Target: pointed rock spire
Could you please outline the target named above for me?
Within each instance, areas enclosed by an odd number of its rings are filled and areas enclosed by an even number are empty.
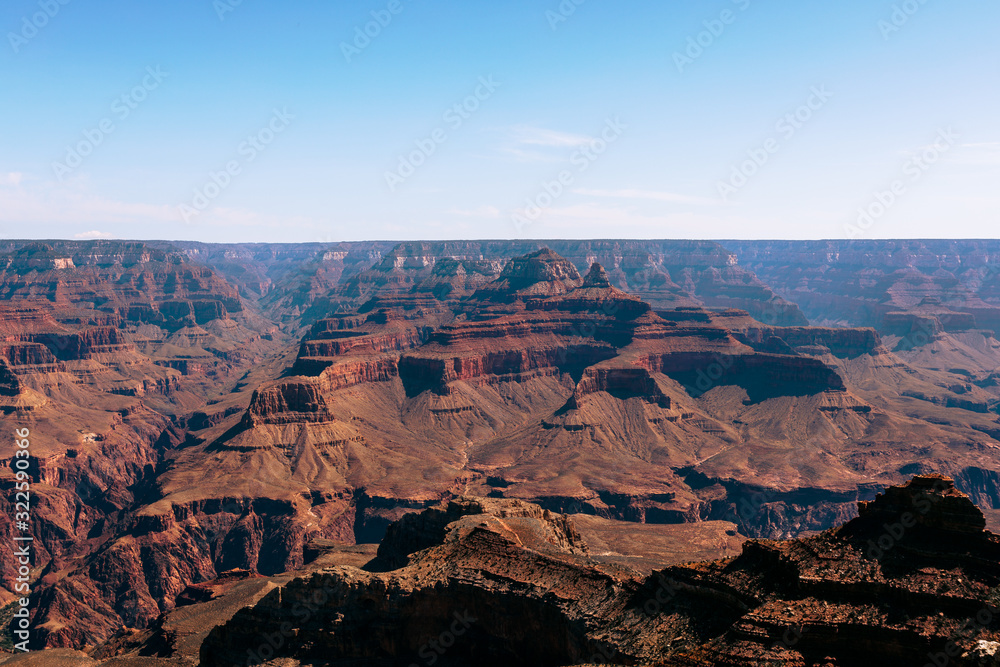
[[[584,279],[583,287],[587,288],[591,287],[606,288],[611,287],[610,280],[606,271],[600,263],[594,262],[591,267],[590,270]]]

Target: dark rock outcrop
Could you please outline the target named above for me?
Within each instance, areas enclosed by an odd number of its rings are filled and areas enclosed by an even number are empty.
[[[899,667],[944,659],[947,664],[976,665],[996,652],[998,627],[995,587],[1000,576],[1000,538],[982,529],[982,513],[944,477],[925,475],[862,505],[860,518],[814,537],[783,542],[751,539],[735,559],[670,567],[646,578],[598,565],[579,551],[540,536],[566,533],[537,510],[521,506],[512,515],[476,500],[428,512],[395,525],[379,556],[382,565],[398,569],[379,574],[338,567],[290,583],[211,632],[200,649],[204,664],[228,664],[256,656],[260,659],[284,658],[299,662],[381,660],[386,665],[406,665],[427,654],[444,663],[571,665],[586,663],[659,666],[762,665],[881,665]],[[285,626],[281,642],[264,643],[260,638]]]

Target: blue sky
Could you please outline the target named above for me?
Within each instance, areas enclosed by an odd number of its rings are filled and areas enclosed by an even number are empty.
[[[818,1],[715,0],[702,2],[507,0],[503,4],[452,0],[388,0],[345,2],[244,0],[5,0],[0,9],[0,234],[4,237],[96,237],[190,239],[209,241],[327,241],[373,239],[516,238],[798,238],[993,237],[1000,208],[1000,44],[995,38],[1000,12],[996,0]]]

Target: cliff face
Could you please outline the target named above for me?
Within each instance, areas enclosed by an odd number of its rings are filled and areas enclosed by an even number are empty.
[[[774,355],[763,353],[726,357],[710,354],[671,353],[650,357],[646,362],[651,370],[668,375],[685,386],[691,395],[700,395],[699,385],[704,386],[704,377],[712,379],[711,388],[721,385],[735,385],[743,388],[752,402],[759,402],[780,396],[812,395],[827,391],[845,391],[845,386],[837,372],[816,359],[798,356]],[[711,376],[706,376],[704,368],[717,367]]]
[[[538,242],[498,241],[458,241],[398,244],[386,242],[275,244],[210,244],[191,242],[52,242],[44,244],[10,241],[0,243],[0,252],[23,252],[10,263],[34,271],[54,269],[122,266],[128,271],[152,268],[152,272],[128,283],[141,293],[159,281],[158,262],[164,260],[212,267],[226,284],[216,280],[208,300],[218,300],[229,309],[235,295],[254,302],[272,320],[289,331],[335,312],[354,309],[376,294],[418,291],[443,300],[466,297],[498,277],[508,260],[547,247],[569,260],[582,276],[595,261],[605,266],[612,285],[638,294],[657,307],[696,305],[744,308],[766,324],[791,325],[807,323],[796,305],[777,296],[771,288],[738,263],[734,252],[716,243],[691,241],[560,241]],[[182,272],[171,279],[170,287],[208,284],[206,276]],[[133,317],[154,320],[162,316],[155,305],[132,304]],[[179,300],[192,298],[185,293],[177,293]]]
[[[143,625],[157,616],[189,581],[213,577],[215,559],[202,534],[178,529],[161,519],[153,523],[154,531],[136,513],[155,494],[156,480],[172,450],[185,438],[173,419],[226,392],[230,376],[240,377],[282,345],[274,340],[273,326],[245,309],[237,290],[209,267],[192,263],[179,253],[132,242],[54,242],[9,244],[0,255],[0,417],[9,429],[29,429],[31,446],[33,563],[32,582],[33,640],[36,646],[85,646],[105,638],[123,624]],[[14,447],[10,440],[1,450],[4,517],[0,531],[14,545]],[[17,570],[5,565],[0,582],[9,592],[14,588]],[[8,564],[16,562],[8,545],[0,553]]]
[[[749,609],[725,636],[698,648],[680,651],[680,656],[664,664],[693,665],[741,665],[749,657],[772,660],[772,664],[814,664],[820,657],[834,664],[874,664],[899,665],[944,662],[961,665],[991,664],[989,648],[996,639],[996,602],[990,564],[984,570],[979,563],[996,562],[1000,538],[984,530],[984,515],[962,494],[957,492],[950,478],[928,475],[891,489],[871,502],[860,504],[860,517],[839,528],[811,538],[789,542],[748,542],[742,556],[729,563],[666,570],[664,575],[696,590],[728,592],[732,604],[744,604]]]
[[[587,395],[603,392],[621,399],[638,397],[667,409],[671,408],[671,399],[660,387],[647,368],[591,368],[585,369],[583,378],[577,385],[574,395],[574,405],[579,406],[581,399]]]
[[[839,358],[856,358],[866,354],[872,355],[881,353],[882,341],[874,329],[858,328],[788,327],[784,328],[762,327],[749,327],[742,329],[734,327],[734,331],[740,332],[745,338],[746,342],[756,349],[774,345],[774,338],[782,342],[793,350],[801,349],[807,353],[821,355],[827,353]]]
[[[331,416],[317,383],[285,383],[255,391],[242,423],[245,428],[251,428],[259,424],[271,424],[330,421]]]
[[[511,259],[506,265],[497,280],[484,287],[475,294],[477,298],[485,300],[495,300],[511,302],[524,297],[544,297],[567,293],[580,286],[582,282],[581,276],[571,262],[553,252],[548,247],[533,253]]]
[[[14,397],[18,395],[23,391],[23,387],[16,374],[11,369],[9,363],[4,359],[0,359],[0,395],[7,397]]]
[[[386,563],[390,554],[409,559],[408,566],[382,575],[340,566],[291,583],[279,595],[269,594],[254,608],[239,612],[231,622],[213,631],[201,648],[201,661],[207,665],[244,661],[258,649],[257,633],[285,622],[294,606],[309,602],[309,595],[322,591],[310,605],[305,627],[289,626],[286,634],[263,652],[302,660],[317,659],[383,660],[388,664],[407,664],[434,656],[436,661],[455,665],[473,660],[487,664],[566,664],[566,657],[588,655],[587,648],[604,642],[587,636],[586,617],[608,617],[618,611],[614,591],[637,590],[625,569],[588,562],[581,540],[568,519],[519,502],[464,499],[397,524],[376,562]],[[420,621],[384,624],[388,618],[414,618]],[[577,605],[579,591],[586,591],[587,600]],[[331,641],[316,641],[317,631],[326,635]],[[451,634],[442,641],[433,641],[444,632]],[[491,599],[504,600],[503,605],[491,604]]]
[[[539,547],[543,550],[560,550],[570,554],[587,555],[588,548],[572,521],[565,515],[553,514],[535,505],[516,500],[504,500],[477,498],[461,498],[450,501],[441,508],[432,508],[416,514],[410,514],[389,526],[385,536],[379,545],[376,558],[366,567],[378,570],[393,570],[405,566],[410,556],[443,543],[462,540],[470,529],[481,527],[483,515],[495,517],[500,521],[515,526],[514,531],[520,540],[525,533],[524,526],[531,526],[533,530],[528,543]]]
[[[125,582],[130,575],[128,569],[76,569],[121,526],[119,522],[139,498],[143,485],[160,458],[158,441],[169,425],[168,419],[140,406],[109,418],[99,415],[87,422],[80,421],[80,413],[66,408],[55,396],[28,410],[17,404],[8,416],[15,423],[30,428],[32,447],[32,519],[33,551],[36,570],[34,609],[35,645],[80,646],[103,638],[116,628],[116,614],[107,604],[106,596],[98,593],[85,597],[60,593],[62,580],[71,579],[92,590],[93,582]],[[6,512],[0,526],[0,531],[13,545],[14,525],[14,476],[9,453],[4,457],[3,496],[0,502]],[[15,586],[16,570],[4,569],[2,584],[11,591]],[[74,433],[72,429],[85,423],[95,433]],[[80,608],[81,600],[90,598],[91,604],[86,612]]]
[[[6,300],[42,299],[65,305],[92,303],[95,309],[140,321],[166,324],[175,327],[188,323],[203,323],[242,309],[238,292],[208,267],[188,264],[182,255],[132,242],[60,242],[27,244],[0,258],[0,294]]]
[[[722,244],[732,250],[741,264],[754,272],[780,294],[800,305],[811,321],[818,323],[840,322],[855,326],[874,326],[887,333],[899,329],[901,313],[923,310],[937,311],[931,315],[946,321],[948,330],[995,329],[1000,320],[1000,276],[995,268],[1000,257],[1000,243],[986,240],[955,241],[933,240],[886,241],[854,240],[847,241],[770,242],[728,241]]]
[[[944,477],[926,475],[861,505],[861,517],[817,536],[785,542],[750,540],[736,559],[669,567],[646,577],[592,561],[565,519],[534,508],[467,499],[408,518],[392,527],[373,565],[395,568],[382,574],[339,566],[289,583],[210,633],[200,649],[204,664],[229,664],[250,658],[341,661],[382,660],[385,664],[404,665],[432,656],[443,664],[506,664],[757,665],[879,664],[891,667],[939,661],[960,665],[988,664],[997,636],[995,585],[999,573],[1000,537],[984,531],[982,513]]]
[[[825,529],[855,517],[857,502],[913,474],[941,470],[983,507],[1000,507],[997,464],[1000,345],[981,324],[1000,295],[986,260],[970,255],[971,269],[959,270],[955,253],[935,248],[898,259],[891,243],[874,255],[824,259],[823,274],[709,242],[627,241],[481,242],[261,245],[0,241],[0,417],[9,428],[31,427],[37,505],[34,619],[39,643],[66,646],[100,642],[123,624],[143,626],[171,610],[186,587],[233,568],[269,575],[303,564],[310,539],[378,543],[395,520],[470,493],[500,503],[536,503],[541,511],[586,513],[590,520],[642,522],[635,534],[672,524],[728,521],[748,536],[778,538]],[[845,324],[838,308],[875,328],[807,326],[799,308],[777,293],[830,312],[829,323]],[[778,290],[747,268],[749,264],[798,282]],[[542,530],[562,547],[575,548],[571,529]],[[416,531],[392,539],[424,545]],[[10,462],[15,452],[8,441],[0,460]],[[865,278],[881,260],[881,277]]]
[[[330,311],[355,308],[375,294],[428,293],[443,301],[465,298],[499,278],[509,259],[550,251],[564,257],[580,275],[585,275],[596,262],[604,267],[610,285],[636,294],[656,307],[668,308],[697,305],[744,308],[763,322],[774,325],[804,325],[808,322],[796,305],[780,297],[767,285],[738,263],[733,252],[716,243],[692,241],[556,241],[462,241],[403,243],[385,251],[377,244],[338,244],[360,257],[366,247],[371,258],[368,266],[343,280],[335,295],[320,295],[311,288],[315,280],[309,275],[300,277],[297,292],[311,294]],[[532,272],[530,259],[508,268],[515,283]],[[568,271],[566,277],[575,280]]]
[[[403,350],[418,346],[422,341],[421,331],[417,329],[409,329],[399,333],[392,333],[376,336],[366,336],[359,332],[354,332],[335,338],[304,341],[299,353],[300,358],[333,357],[344,355],[359,349],[364,352],[371,353],[377,353]]]
[[[533,500],[554,511],[574,507],[606,517],[659,523],[735,518],[749,535],[788,535],[804,529],[821,529],[852,515],[855,501],[879,485],[858,461],[874,455],[870,439],[892,424],[904,422],[853,393],[844,376],[858,362],[900,367],[873,330],[779,327],[753,320],[746,311],[685,308],[653,312],[649,304],[612,286],[612,273],[595,262],[582,280],[554,253],[542,250],[512,264],[492,284],[463,299],[433,302],[420,292],[372,298],[359,312],[320,319],[303,341],[291,372],[306,375],[259,388],[236,431],[219,422],[203,436],[211,451],[268,452],[316,491],[312,479],[329,478],[341,489],[364,487],[378,502],[361,511],[353,527],[356,539],[379,539],[378,525],[461,488],[495,496]],[[794,480],[745,517],[740,516],[740,503],[776,479]],[[426,258],[392,260],[392,266],[433,266]],[[947,435],[920,426],[931,442],[949,442]],[[883,468],[890,476],[910,460]],[[822,478],[838,482],[812,483],[819,468]],[[949,467],[958,473],[971,461]],[[459,272],[459,259],[447,270]]]
[[[238,290],[208,266],[193,264],[175,248],[166,250],[135,242],[54,242],[11,244],[9,254],[0,254],[0,295],[5,323],[0,342],[0,350],[13,364],[44,373],[59,371],[83,372],[87,365],[59,366],[58,362],[94,361],[104,365],[141,365],[145,356],[165,367],[192,364],[197,360],[213,380],[221,381],[244,362],[258,360],[275,351],[273,325],[246,311]]]
[[[940,430],[900,416],[857,395],[845,378],[861,364],[897,369],[904,365],[888,353],[874,330],[780,327],[763,323],[738,310],[711,311],[690,307],[653,312],[647,303],[612,286],[613,274],[595,262],[582,280],[564,259],[544,250],[513,262],[490,284],[469,297],[433,304],[420,292],[372,299],[359,315],[340,315],[319,321],[301,345],[293,371],[315,379],[290,378],[260,391],[243,418],[243,429],[255,424],[256,434],[234,437],[219,427],[208,438],[214,447],[267,449],[268,438],[281,441],[274,450],[291,454],[294,468],[313,455],[303,441],[365,444],[364,466],[349,451],[317,450],[319,467],[309,463],[312,476],[333,464],[338,485],[370,485],[376,473],[383,518],[462,488],[500,497],[529,499],[555,511],[575,506],[602,516],[652,522],[674,522],[735,517],[750,535],[788,535],[804,529],[821,529],[852,515],[855,501],[880,485],[864,461],[888,450],[871,448],[889,428],[916,429],[943,446],[952,440]],[[424,476],[425,482],[407,488],[395,461],[420,460],[419,469],[435,461],[450,473]],[[745,517],[739,517],[739,503],[778,479],[792,481]],[[382,263],[402,269],[435,265],[426,255],[418,261],[407,255]],[[892,475],[912,462],[883,463],[880,474]],[[955,473],[980,466],[965,460],[948,466]],[[423,445],[443,435],[452,445]],[[304,397],[299,408],[287,396]],[[358,523],[354,534],[370,534]],[[447,271],[460,271],[457,258]]]

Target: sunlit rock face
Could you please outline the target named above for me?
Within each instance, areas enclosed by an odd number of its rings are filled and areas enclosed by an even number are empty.
[[[461,497],[534,505],[551,515],[573,513],[602,546],[589,551],[599,563],[650,568],[730,554],[745,539],[806,536],[848,522],[880,492],[920,474],[947,473],[991,521],[1000,505],[996,404],[1000,395],[1000,342],[966,321],[990,308],[992,277],[973,253],[979,282],[969,286],[985,304],[959,303],[930,254],[919,254],[884,286],[886,316],[866,327],[810,326],[794,300],[814,292],[775,288],[746,266],[751,260],[773,275],[800,276],[816,293],[851,292],[850,271],[827,267],[828,285],[807,266],[779,269],[756,254],[710,242],[612,241],[376,243],[225,246],[107,241],[0,242],[0,417],[9,428],[31,428],[37,604],[33,608],[37,645],[76,647],[104,643],[124,625],[142,632],[176,627],[162,616],[231,569],[270,580],[307,563],[318,544],[373,551],[395,521]],[[936,524],[933,513],[911,534],[947,529],[947,540],[972,539],[978,524],[957,505]],[[576,544],[571,529],[563,527],[556,544]],[[942,289],[917,299],[925,281]],[[868,505],[877,525],[893,522]],[[666,534],[691,547],[663,546]],[[857,299],[845,312],[868,313]],[[9,571],[1,583],[10,592],[15,583]],[[1,458],[15,456],[9,440]]]

